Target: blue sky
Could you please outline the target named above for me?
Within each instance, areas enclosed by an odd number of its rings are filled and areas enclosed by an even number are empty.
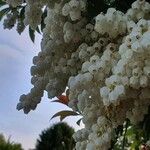
[[[21,36],[14,30],[4,30],[2,24],[0,24],[0,133],[4,133],[7,138],[10,136],[12,141],[19,142],[22,144],[24,149],[26,150],[30,148],[34,148],[35,142],[42,130],[48,127],[53,123],[57,122],[60,119],[54,119],[50,121],[51,116],[58,111],[66,109],[68,108],[60,104],[52,103],[47,98],[46,93],[45,95],[35,111],[33,111],[26,115],[21,111],[18,112],[16,109],[16,105],[21,94],[28,92],[32,86],[30,82],[31,75],[30,74],[30,68],[32,64],[32,57],[36,55],[40,49],[40,44],[41,36],[37,34],[35,44],[32,43],[28,35],[28,31],[25,31]],[[70,117],[64,120],[67,122],[77,130],[79,127],[74,123],[79,119],[74,117]]]

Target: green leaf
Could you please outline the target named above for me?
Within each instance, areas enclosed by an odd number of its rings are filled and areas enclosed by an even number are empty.
[[[3,9],[0,11],[0,22],[4,16],[10,11],[10,8],[8,7]]]
[[[135,139],[131,145],[132,150],[133,149],[137,149],[140,145],[141,144],[139,140]]]
[[[39,27],[37,26],[36,30],[40,35],[41,33]]]
[[[150,116],[148,115],[145,119],[143,126],[143,130],[145,134],[145,138],[148,140],[150,137]]]
[[[130,126],[127,130],[126,136],[127,135],[128,136],[132,136],[135,132],[135,130],[133,126]]]
[[[0,7],[6,5],[6,2],[1,0],[0,1]]]
[[[32,27],[29,27],[29,34],[30,38],[34,44],[35,38],[35,31],[30,28]]]
[[[47,9],[45,9],[43,14],[42,15],[41,26],[41,30],[42,32],[45,27],[45,25],[44,20],[47,15]]]
[[[20,10],[20,14],[19,14],[21,19],[24,19],[25,17],[25,7],[24,7]]]
[[[60,121],[61,121],[67,117],[70,116],[76,116],[80,114],[77,113],[73,111],[65,110],[63,111],[57,112],[57,113],[53,115],[51,119],[52,119],[59,116],[60,117]]]
[[[82,118],[80,119],[75,123],[78,123],[76,124],[80,126],[80,125]]]

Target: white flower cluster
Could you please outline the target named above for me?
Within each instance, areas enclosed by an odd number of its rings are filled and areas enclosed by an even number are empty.
[[[130,34],[126,36],[123,42],[120,46],[118,51],[121,57],[118,61],[116,65],[112,68],[112,75],[108,78],[105,81],[106,86],[102,87],[100,91],[101,95],[102,96],[104,105],[109,106],[111,103],[115,105],[119,105],[120,101],[129,99],[136,100],[133,102],[135,107],[133,110],[127,111],[127,116],[131,121],[131,122],[135,123],[143,120],[144,114],[146,114],[148,110],[148,107],[147,107],[150,103],[148,99],[150,98],[149,89],[149,82],[150,62],[149,58],[150,54],[149,47],[150,49],[150,40],[149,36],[150,34],[149,29],[150,25],[148,20],[141,19],[135,26]],[[129,94],[128,91],[134,91],[135,94],[129,92]]]
[[[73,137],[77,143],[76,148],[76,149],[83,150],[81,149],[86,149],[87,141],[86,140],[88,137],[88,133],[89,135],[88,130],[84,129],[82,129],[78,131],[73,135]]]
[[[68,43],[72,41],[75,43],[77,43],[81,41],[87,34],[88,32],[84,29],[83,28],[83,27],[86,23],[87,22],[85,18],[82,18],[81,20],[76,23],[72,23],[67,21],[64,25],[63,27],[64,39],[65,42]]]
[[[16,29],[19,34],[20,34],[24,31],[25,27],[25,26],[22,20],[18,18],[17,26]]]
[[[117,9],[111,8],[109,10],[108,8],[106,15],[105,15],[102,13],[97,16],[96,17],[95,30],[102,35],[107,34],[108,34],[110,38],[115,38],[119,35],[123,35],[126,31],[126,23],[125,16],[122,12],[118,11],[115,10]]]
[[[149,147],[150,145],[150,141],[149,139],[146,143]]]
[[[143,18],[150,19],[149,15],[150,9],[150,4],[144,0],[138,0],[136,1],[132,4],[132,5],[131,9],[128,10],[126,15],[127,19],[131,20],[136,21]]]
[[[42,95],[43,97],[43,92],[45,89],[48,93],[48,97],[51,98],[61,95],[64,91],[66,87],[69,76],[74,75],[76,75],[78,70],[81,68],[81,63],[78,57],[78,52],[76,52],[76,47],[75,43],[78,43],[79,41],[74,39],[68,43],[68,42],[65,43],[64,29],[66,25],[66,18],[60,13],[62,13],[62,9],[65,3],[63,1],[60,3],[55,5],[53,9],[48,8],[47,13],[47,17],[45,18],[45,22],[46,26],[43,31],[43,39],[41,43],[41,47],[42,51],[36,56],[33,58],[33,62],[34,66],[31,67],[31,75],[33,76],[31,82],[34,86],[35,87],[31,90],[29,94],[20,97],[20,102],[17,106],[17,109],[23,109],[25,113],[28,113],[31,109],[35,109],[36,105],[40,102]],[[79,31],[86,22],[87,21],[83,18],[76,23]],[[36,96],[35,93],[39,93]],[[74,22],[70,22],[70,24],[73,23]],[[30,103],[32,100],[32,104]]]
[[[92,133],[89,134],[89,143],[87,145],[87,149],[90,150],[97,149],[108,150],[111,144],[111,141],[110,143],[112,136],[112,128],[110,126],[108,120],[104,117],[102,116],[98,118],[96,124],[93,124],[92,127]]]
[[[48,79],[48,77],[46,76],[42,77],[33,77],[32,79],[32,83],[34,83],[34,87],[31,90],[29,94],[25,95],[26,94],[21,95],[20,100],[20,101],[17,106],[17,108],[18,110],[23,109],[24,111],[24,113],[28,113],[32,108],[33,111],[36,107],[39,102],[40,104],[41,98],[43,95],[44,90]]]
[[[12,13],[14,14],[7,14],[6,18],[7,16],[7,18],[4,19],[4,24],[3,22],[4,29],[11,29],[13,27],[17,20],[17,13]]]
[[[25,8],[25,15],[24,24],[27,25],[29,24],[31,27],[31,28],[35,30],[38,25],[41,24],[41,18],[43,11],[42,12],[43,3],[40,1],[30,0],[26,0],[27,6]]]
[[[150,39],[150,22],[148,14],[150,10],[150,4],[142,0],[137,0],[132,4],[132,8],[128,10],[126,14],[116,10],[113,8],[109,8],[106,14],[100,13],[96,18],[95,24],[89,23],[86,18],[87,6],[86,1],[70,0],[66,1],[62,0],[54,1],[41,1],[27,0],[26,16],[27,22],[34,29],[40,22],[43,6],[47,6],[47,16],[45,20],[46,26],[43,31],[43,38],[41,44],[42,51],[36,56],[33,59],[34,66],[31,67],[31,75],[33,76],[31,82],[34,86],[28,94],[21,96],[17,109],[23,109],[25,113],[26,113],[35,108],[40,101],[45,89],[48,93],[48,97],[51,98],[61,95],[67,86],[69,89],[69,101],[68,105],[75,111],[77,111],[83,116],[82,120],[86,127],[74,134],[77,150],[108,150],[110,147],[113,131],[118,125],[122,125],[127,117],[134,124],[142,120],[147,111],[150,104]]]
[[[73,21],[80,20],[82,17],[81,13],[86,11],[86,0],[79,0],[81,1],[77,0],[71,0],[63,6],[62,10],[62,14],[65,16],[70,16],[71,20]]]

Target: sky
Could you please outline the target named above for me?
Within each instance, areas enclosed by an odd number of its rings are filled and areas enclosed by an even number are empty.
[[[59,118],[51,120],[50,119],[57,111],[68,109],[67,107],[61,104],[55,103],[51,103],[45,92],[45,95],[35,111],[31,111],[28,115],[24,115],[23,111],[17,111],[16,106],[19,100],[20,95],[28,93],[32,86],[30,82],[31,77],[30,72],[30,68],[32,64],[32,60],[33,56],[37,55],[40,49],[41,34],[36,35],[36,39],[34,45],[29,37],[27,30],[20,35],[16,31],[15,29],[11,30],[4,30],[2,24],[0,24],[0,133],[4,134],[6,138],[10,137],[11,141],[17,142],[21,143],[24,149],[27,150],[30,148],[34,148],[37,139],[42,130],[46,129],[54,123],[58,122]],[[65,121],[71,126],[75,128],[75,130],[83,128],[76,125],[76,121],[80,118],[76,117],[68,117]]]

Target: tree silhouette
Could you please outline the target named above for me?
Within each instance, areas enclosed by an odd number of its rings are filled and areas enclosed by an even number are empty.
[[[1,134],[0,135],[0,150],[23,150],[21,146],[22,145],[17,143],[11,142],[10,143],[10,138],[6,141],[5,137]]]
[[[55,124],[49,128],[43,131],[42,132],[39,136],[39,137],[38,141],[37,139],[36,150],[72,150],[74,148],[75,144],[74,140],[73,140],[72,136],[74,132],[74,129],[65,123],[64,122],[60,122],[60,123]]]

